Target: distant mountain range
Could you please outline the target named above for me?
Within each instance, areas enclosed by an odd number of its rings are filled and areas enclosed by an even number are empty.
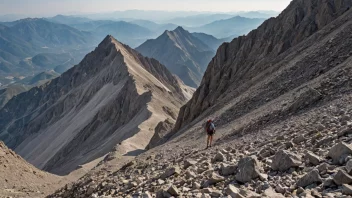
[[[106,13],[85,14],[77,15],[77,17],[85,17],[96,20],[122,20],[126,21],[141,20],[139,19],[154,21],[160,23],[173,23],[178,22],[192,24],[184,21],[203,22],[204,25],[213,21],[222,19],[234,17],[235,16],[239,16],[251,18],[268,18],[277,16],[280,13],[276,11],[244,11],[224,13],[208,12],[184,11],[169,11],[147,10],[128,10],[124,11],[118,11]],[[187,25],[185,24],[177,24],[180,25]],[[225,18],[220,18],[224,16]]]
[[[117,12],[123,13],[126,21],[106,20],[95,20],[81,16],[71,16],[59,15],[48,18],[30,18],[0,23],[0,84],[5,85],[12,82],[7,76],[20,77],[32,76],[41,72],[52,69],[59,73],[63,73],[83,59],[84,56],[94,48],[94,46],[108,34],[112,35],[120,41],[134,48],[139,46],[148,40],[156,38],[167,30],[170,32],[179,26],[179,24],[183,24],[185,29],[193,34],[191,36],[202,42],[205,45],[209,47],[209,51],[216,51],[220,44],[231,40],[239,35],[246,34],[265,19],[252,19],[240,17],[235,17],[231,18],[233,13],[229,14],[215,14],[213,13],[192,15],[186,12],[181,15],[177,14],[167,20],[179,23],[160,22],[163,18],[159,18],[159,22],[150,21],[147,17],[140,19],[133,19],[130,14],[138,11],[125,12]],[[188,85],[197,86],[201,77],[203,72],[194,70],[184,72],[181,76],[190,76],[187,80],[183,78]],[[187,62],[187,65],[201,65],[196,67],[201,68],[208,63],[210,55],[205,56],[204,63],[200,64],[200,60],[193,60],[194,56],[200,56],[187,52],[186,58],[180,62],[194,61]],[[156,17],[158,14],[167,16],[165,12],[155,12]],[[142,15],[152,14],[149,12],[143,12]],[[193,26],[199,24],[208,23],[197,27]]]
[[[203,33],[199,33],[195,32],[197,33],[192,33],[192,35],[200,40],[205,44],[206,44],[215,51],[216,51],[221,44],[225,42],[230,42],[233,38],[231,37],[220,39],[215,38],[214,36]]]
[[[0,24],[0,76],[12,75],[19,76],[23,75],[26,76],[46,70],[55,68],[56,66],[64,64],[68,62],[72,63],[71,66],[81,60],[86,53],[92,49],[97,42],[96,38],[92,33],[81,31],[67,25],[55,23],[42,19],[23,19],[15,22]]]
[[[198,27],[193,27],[187,28],[192,32],[201,32],[212,35],[218,38],[226,38],[234,35],[238,36],[243,35],[248,33],[252,30],[256,28],[266,20],[263,18],[246,18],[238,16],[230,18],[226,19],[218,20],[208,24]]]
[[[140,46],[135,49],[145,56],[154,58],[158,60],[167,67],[170,71],[178,76],[183,80],[186,85],[193,87],[197,87],[200,83],[203,73],[204,73],[208,63],[215,54],[214,49],[210,47],[195,36],[190,33],[182,28],[183,27],[179,27],[172,31],[165,31],[162,35],[155,39],[148,40]]]

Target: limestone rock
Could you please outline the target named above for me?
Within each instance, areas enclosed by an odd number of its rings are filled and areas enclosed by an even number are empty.
[[[166,170],[160,177],[161,179],[165,179],[175,174],[177,175],[180,174],[181,171],[179,167],[177,166],[173,167],[172,167]]]
[[[255,156],[251,156],[251,157],[242,158],[239,162],[238,167],[238,172],[235,177],[237,181],[244,183],[251,181],[251,180],[256,178],[259,177],[260,169],[260,163]]]
[[[302,177],[298,180],[297,185],[297,186],[301,187],[305,187],[314,183],[322,183],[322,179],[319,174],[319,171],[316,169],[313,170]]]
[[[231,175],[235,173],[237,169],[237,166],[233,165],[222,164],[221,169],[221,173],[224,177],[225,176]]]
[[[342,193],[345,195],[352,195],[352,186],[347,184],[343,184],[342,187]]]
[[[333,177],[334,182],[338,185],[347,184],[351,184],[352,182],[352,176],[349,175],[349,174],[342,170],[339,170]]]
[[[340,142],[340,143],[331,148],[328,154],[328,156],[332,158],[334,163],[337,164],[342,156],[346,154],[352,154],[352,146],[349,144],[342,142]]]
[[[230,184],[225,190],[225,193],[233,198],[243,198],[245,197],[241,195],[239,190],[234,186]]]
[[[204,181],[203,185],[201,186],[206,187],[207,187],[211,185],[213,185],[220,182],[225,181],[225,178],[224,177],[217,174],[213,172],[209,178],[208,180]]]
[[[271,167],[274,170],[285,171],[293,167],[297,167],[302,164],[300,157],[296,155],[284,150],[281,150],[277,152],[274,157],[273,160]]]
[[[315,165],[319,165],[321,160],[320,157],[311,152],[307,152],[305,156],[305,159],[308,160],[309,163]]]
[[[350,160],[346,163],[346,164],[345,168],[348,174],[352,174],[352,159]]]

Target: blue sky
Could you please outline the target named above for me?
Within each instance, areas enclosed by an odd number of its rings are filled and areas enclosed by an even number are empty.
[[[281,11],[288,5],[291,0],[0,0],[0,14],[14,14],[49,15],[70,13],[91,12],[107,12],[117,10],[127,10],[131,9],[150,10],[161,10],[176,11],[180,10],[193,11],[207,11],[222,12],[239,11],[262,10],[270,10]]]

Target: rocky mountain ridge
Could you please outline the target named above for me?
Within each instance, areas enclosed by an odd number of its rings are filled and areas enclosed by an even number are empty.
[[[219,47],[216,55],[210,63],[205,73],[201,84],[190,101],[181,109],[175,130],[177,131],[192,121],[209,108],[216,104],[220,104],[219,100],[224,100],[225,104],[229,99],[239,97],[252,87],[269,77],[271,73],[286,65],[289,60],[282,60],[292,54],[292,57],[296,56],[304,50],[308,48],[304,43],[294,49],[294,47],[321,29],[332,21],[345,13],[351,5],[351,1],[346,1],[332,0],[328,1],[310,0],[307,1],[297,0],[291,3],[277,18],[273,18],[266,21],[257,29],[252,31],[246,36],[238,37],[229,43],[225,43]],[[281,94],[306,81],[295,81],[294,87],[281,86]],[[252,102],[251,100],[261,100],[260,91],[248,101],[248,103]],[[324,36],[316,33],[317,37],[310,37],[310,43],[318,42],[317,36]],[[313,71],[309,72],[307,69],[299,71],[304,75],[308,75]],[[272,92],[277,92],[277,87],[270,86]],[[275,95],[266,94],[269,100]],[[344,22],[342,18],[338,25],[343,25]],[[289,84],[290,82],[282,82],[280,84]],[[327,29],[325,35],[331,33]],[[332,25],[331,30],[337,26]],[[291,75],[292,78],[300,77]],[[249,109],[251,105],[247,104]]]
[[[165,31],[162,35],[155,39],[148,40],[140,46],[135,49],[145,56],[154,58],[158,60],[162,63],[173,73],[180,77],[188,86],[197,87],[199,84],[203,74],[206,68],[206,65],[211,59],[214,54],[213,50],[203,42],[181,27],[177,27],[174,31]]]
[[[162,65],[154,59],[145,58],[131,48],[118,42],[109,35],[94,51],[87,55],[81,63],[50,82],[18,95],[7,103],[0,111],[0,139],[4,140],[7,145],[31,163],[37,167],[58,174],[67,174],[84,164],[103,157],[115,147],[119,155],[124,155],[129,152],[143,150],[148,144],[154,133],[154,129],[158,123],[168,119],[175,121],[178,110],[194,92],[176,78]]]

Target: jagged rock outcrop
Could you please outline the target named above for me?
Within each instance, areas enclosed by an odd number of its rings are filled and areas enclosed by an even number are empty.
[[[210,107],[216,105],[219,109],[222,103],[234,98],[241,97],[250,90],[252,92],[250,98],[246,103],[244,108],[235,110],[241,115],[258,107],[258,103],[263,104],[263,97],[267,102],[299,86],[331,68],[328,64],[333,64],[331,59],[319,59],[323,50],[309,53],[305,52],[306,58],[300,58],[300,61],[292,61],[293,57],[298,56],[309,48],[312,43],[319,42],[322,38],[326,38],[331,31],[328,30],[323,33],[309,37],[348,11],[352,5],[352,1],[348,0],[295,0],[277,17],[265,21],[262,25],[245,36],[240,36],[229,43],[225,43],[219,47],[217,53],[210,63],[206,71],[199,87],[190,101],[181,110],[174,130],[177,131],[195,119]],[[271,74],[280,70],[284,67],[291,67],[291,73],[280,72],[279,76],[273,79]],[[255,85],[263,84],[269,79],[266,91],[254,91]],[[347,59],[339,51],[330,57],[336,56],[341,58],[340,62]],[[346,21],[342,20],[330,27],[336,29]],[[298,45],[308,38],[305,44]],[[246,101],[242,99],[242,104]]]
[[[177,27],[174,31],[165,31],[162,35],[155,39],[149,40],[144,43],[140,46],[135,49],[145,56],[154,58],[158,60],[163,64],[173,73],[180,77],[183,82],[187,85],[193,87],[198,87],[207,65],[214,55],[214,51],[207,45],[187,31],[181,27]]]
[[[132,155],[146,147],[154,134],[154,130],[158,123],[167,119],[174,120],[180,106],[186,102],[188,94],[184,94],[188,89],[162,65],[154,59],[146,58],[127,46],[120,43],[108,35],[104,40],[94,51],[87,55],[81,63],[45,85],[39,86],[19,95],[8,102],[4,108],[0,110],[0,139],[31,163],[37,167],[48,171],[60,174],[67,174],[78,166],[104,156],[118,144],[118,153]]]

